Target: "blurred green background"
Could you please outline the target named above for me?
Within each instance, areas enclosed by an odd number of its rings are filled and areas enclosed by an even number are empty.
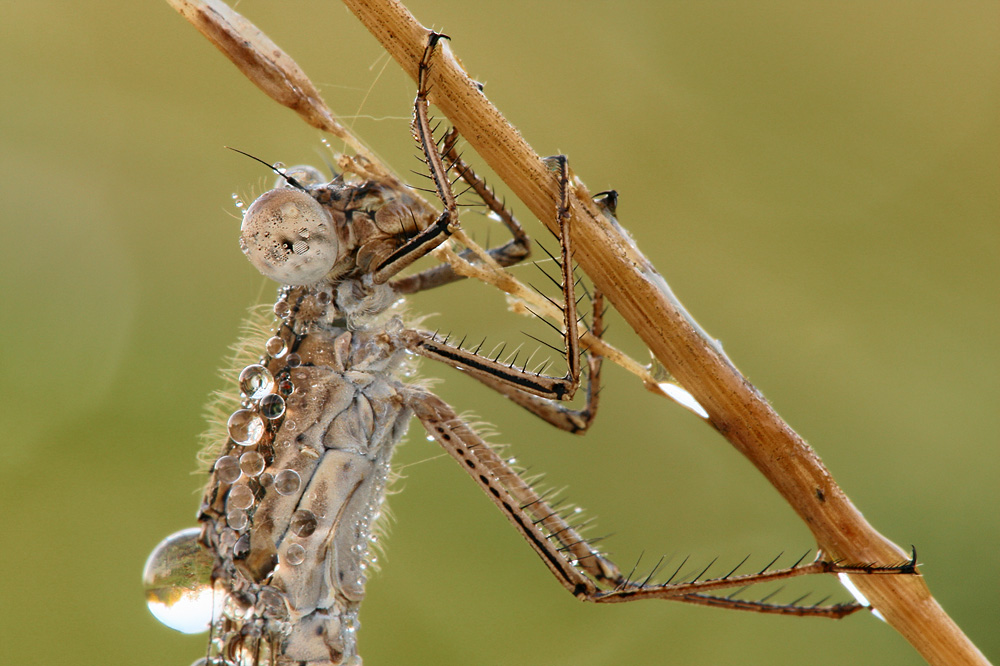
[[[693,314],[819,454],[866,517],[897,544],[917,546],[931,590],[988,657],[1000,658],[1000,512],[997,508],[1000,242],[1000,30],[996,2],[539,2],[470,3],[418,0],[408,4],[423,23],[447,31],[469,71],[541,155],[564,152],[592,190],[620,190],[620,218]],[[201,481],[192,474],[203,405],[248,305],[271,299],[275,290],[245,262],[237,247],[232,191],[251,199],[273,180],[259,166],[222,148],[230,144],[272,161],[321,163],[319,135],[260,93],[163,2],[38,2],[2,2],[2,226],[2,381],[0,646],[6,664],[190,664],[202,652],[205,636],[181,636],[157,624],[145,609],[139,577],[147,553],[163,536],[193,523]],[[868,614],[836,622],[760,616],[656,602],[597,608],[573,601],[467,477],[414,427],[397,460],[404,471],[382,572],[370,582],[360,637],[365,664],[916,664],[920,658],[893,631]],[[749,552],[762,563],[782,550],[797,555],[812,544],[807,531],[747,462],[695,418],[646,394],[630,375],[608,369],[600,419],[585,439],[556,432],[452,371],[424,362],[445,400],[496,425],[515,455],[597,516],[605,547],[627,570],[642,553],[735,563]],[[356,20],[335,2],[245,0],[238,7],[289,51],[315,80],[334,109],[399,172],[417,167],[407,126],[414,89]],[[416,297],[413,307],[443,329],[519,342],[526,322],[504,311],[502,298],[470,283]],[[646,358],[624,323],[613,315],[609,339]],[[795,590],[825,589],[823,580],[795,582]]]

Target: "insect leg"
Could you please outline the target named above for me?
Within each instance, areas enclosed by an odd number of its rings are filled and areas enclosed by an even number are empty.
[[[851,603],[826,606],[814,605],[779,604],[719,596],[707,593],[728,588],[740,588],[759,583],[819,573],[880,574],[914,574],[916,565],[915,556],[910,561],[897,565],[847,564],[818,560],[808,564],[744,575],[727,574],[721,577],[699,580],[702,574],[686,582],[651,583],[647,580],[637,582],[623,576],[617,566],[594,549],[559,512],[534,490],[467,424],[445,403],[432,394],[414,389],[407,395],[407,402],[427,431],[466,471],[529,543],[560,583],[578,599],[598,603],[620,603],[653,598],[772,614],[839,618],[864,608],[859,604]]]
[[[414,116],[411,126],[413,134],[421,147],[439,198],[442,203],[443,211],[434,223],[412,238],[394,252],[373,271],[372,278],[375,284],[384,283],[399,272],[443,243],[454,231],[458,225],[457,205],[440,151],[433,137],[428,114],[428,96],[429,90],[427,79],[431,58],[438,42],[444,35],[432,32],[418,68],[418,91],[414,103]]]
[[[559,221],[562,305],[568,372],[562,377],[548,376],[509,366],[452,345],[430,333],[413,330],[404,330],[401,335],[401,342],[411,351],[453,365],[479,377],[491,379],[537,396],[562,400],[570,400],[579,386],[580,368],[579,337],[577,322],[575,287],[571,263],[568,202],[568,165],[564,155],[549,159],[550,168],[558,173],[561,193],[560,202],[556,214]]]
[[[586,404],[581,409],[572,409],[562,402],[537,396],[518,389],[505,382],[496,379],[490,375],[478,373],[467,373],[472,377],[500,393],[509,399],[557,428],[576,434],[583,434],[589,427],[596,415],[599,400],[601,367],[603,358],[587,350],[588,375]],[[603,332],[603,295],[595,289],[593,300],[593,319],[590,330],[591,334],[599,338]]]
[[[514,238],[502,245],[486,251],[500,266],[507,267],[520,262],[530,255],[530,238],[512,213],[485,182],[461,159],[455,147],[459,136],[457,129],[452,128],[442,140],[442,151],[450,164],[450,168],[472,189],[486,206],[507,228]],[[442,264],[394,281],[391,286],[400,293],[413,293],[440,286],[465,278],[456,273],[450,264]],[[459,255],[469,260],[475,255],[472,251],[466,250]]]

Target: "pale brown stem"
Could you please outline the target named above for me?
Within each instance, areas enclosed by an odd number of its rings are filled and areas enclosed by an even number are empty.
[[[851,562],[894,563],[906,559],[907,553],[875,531],[837,485],[814,451],[794,432],[685,311],[656,270],[632,243],[601,215],[582,183],[576,181],[571,198],[571,225],[577,261],[667,369],[709,412],[709,422],[758,468],[803,519],[828,557]],[[467,141],[536,216],[556,231],[551,213],[558,201],[559,191],[544,163],[470,79],[445,43],[432,67],[430,100],[455,125]],[[852,580],[884,617],[932,664],[987,664],[986,659],[932,597],[921,576],[854,576]],[[413,79],[429,33],[400,3],[392,0],[343,0],[397,62]]]

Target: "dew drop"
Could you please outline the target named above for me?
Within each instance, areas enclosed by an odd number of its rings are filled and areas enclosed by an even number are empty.
[[[301,564],[305,559],[305,548],[299,544],[292,544],[287,548],[284,563],[295,566]]]
[[[287,496],[297,493],[301,484],[301,479],[299,474],[293,470],[286,469],[279,472],[274,479],[274,485],[275,489],[279,494]]]
[[[240,374],[239,379],[239,385],[241,393],[250,400],[259,400],[271,392],[274,386],[274,379],[270,372],[263,366],[259,364],[253,364],[244,368]]]
[[[287,346],[283,338],[279,336],[275,336],[268,339],[265,344],[265,350],[267,354],[273,358],[281,358],[287,351]]]
[[[301,358],[298,354],[293,352],[287,355],[286,362],[289,367],[293,368],[297,367],[301,365]]]
[[[702,405],[696,400],[692,394],[682,387],[676,384],[669,382],[661,382],[656,385],[661,392],[681,406],[684,407],[704,419],[708,419],[709,415]]]
[[[272,486],[274,482],[274,476],[270,473],[265,472],[260,475],[258,479],[258,483],[264,488],[268,488]]]
[[[243,446],[250,446],[256,444],[262,437],[264,430],[264,425],[262,420],[258,415],[251,411],[246,409],[239,409],[230,416],[227,426],[229,435],[236,444]]]
[[[271,420],[280,418],[285,413],[285,402],[283,398],[276,394],[269,394],[260,399],[259,407],[261,414],[266,418]]]
[[[289,431],[295,431],[297,427],[297,423],[293,420],[287,419],[283,424],[285,429]]]
[[[209,629],[213,616],[213,591],[210,582],[214,558],[198,544],[201,528],[189,528],[171,535],[158,544],[147,560],[143,572],[143,583],[148,607],[152,614],[162,623],[171,628],[184,633],[200,633]],[[221,602],[223,595],[216,595]]]
[[[214,470],[217,478],[220,482],[227,483],[233,483],[239,479],[241,475],[240,464],[235,456],[226,455],[219,458],[214,465]]]
[[[265,463],[264,457],[257,451],[252,450],[244,452],[240,457],[238,464],[240,471],[250,477],[254,477],[258,475],[264,470]]]
[[[248,523],[248,514],[243,509],[232,509],[227,514],[226,518],[228,526],[232,529],[239,531],[244,529]]]
[[[227,506],[230,510],[235,509],[247,509],[253,505],[254,499],[254,494],[247,485],[236,485],[230,489],[227,500]]]
[[[287,301],[282,299],[276,302],[273,309],[274,313],[278,318],[283,319],[287,318],[289,315],[291,310],[289,305]]]
[[[321,172],[315,168],[307,165],[297,165],[287,168],[284,173],[286,177],[297,180],[300,185],[308,188],[323,184],[327,180]],[[291,187],[284,178],[280,178],[274,187]]]
[[[283,172],[285,170],[286,166],[283,162],[277,161],[279,162],[275,162],[272,166],[273,169],[279,172]]]
[[[315,531],[318,522],[316,516],[309,510],[302,509],[294,512],[291,519],[290,528],[295,535],[304,538],[311,536]]]
[[[286,397],[290,396],[294,390],[294,384],[288,379],[283,379],[278,384],[278,393],[283,396]]]

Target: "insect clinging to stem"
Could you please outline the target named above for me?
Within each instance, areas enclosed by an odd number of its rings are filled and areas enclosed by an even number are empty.
[[[604,604],[656,598],[784,615],[841,617],[863,607],[857,603],[804,606],[718,595],[720,590],[815,573],[888,574],[913,572],[914,561],[899,565],[848,564],[824,559],[746,574],[680,576],[680,569],[663,583],[632,579],[582,536],[570,510],[560,508],[536,490],[443,400],[406,378],[409,354],[448,363],[561,429],[584,432],[596,414],[601,364],[610,347],[601,344],[603,297],[595,289],[589,330],[580,331],[568,206],[571,175],[565,156],[546,160],[561,195],[553,214],[559,230],[559,311],[568,370],[560,377],[489,357],[404,323],[398,304],[401,295],[444,285],[483,265],[496,272],[528,257],[530,241],[514,217],[458,154],[455,129],[436,140],[428,113],[429,75],[443,35],[430,32],[420,63],[412,126],[442,210],[427,208],[413,190],[379,174],[362,155],[339,160],[343,172],[328,182],[312,168],[277,169],[282,182],[246,208],[241,227],[241,248],[256,268],[282,285],[275,304],[276,328],[238,378],[239,398],[218,444],[199,514],[201,527],[168,537],[147,564],[147,592],[163,612],[181,593],[176,570],[201,570],[208,580],[190,587],[207,595],[211,638],[205,661],[209,664],[361,664],[356,641],[359,611],[394,450],[414,417],[486,494],[533,549],[562,586],[579,599]],[[482,252],[462,235],[452,179],[462,180],[511,231],[512,241]],[[403,277],[399,273],[456,237],[470,248],[462,255],[449,253],[449,262]],[[580,387],[584,364],[588,375],[586,404],[579,410],[563,405]],[[613,215],[614,195],[606,192],[597,203]]]

